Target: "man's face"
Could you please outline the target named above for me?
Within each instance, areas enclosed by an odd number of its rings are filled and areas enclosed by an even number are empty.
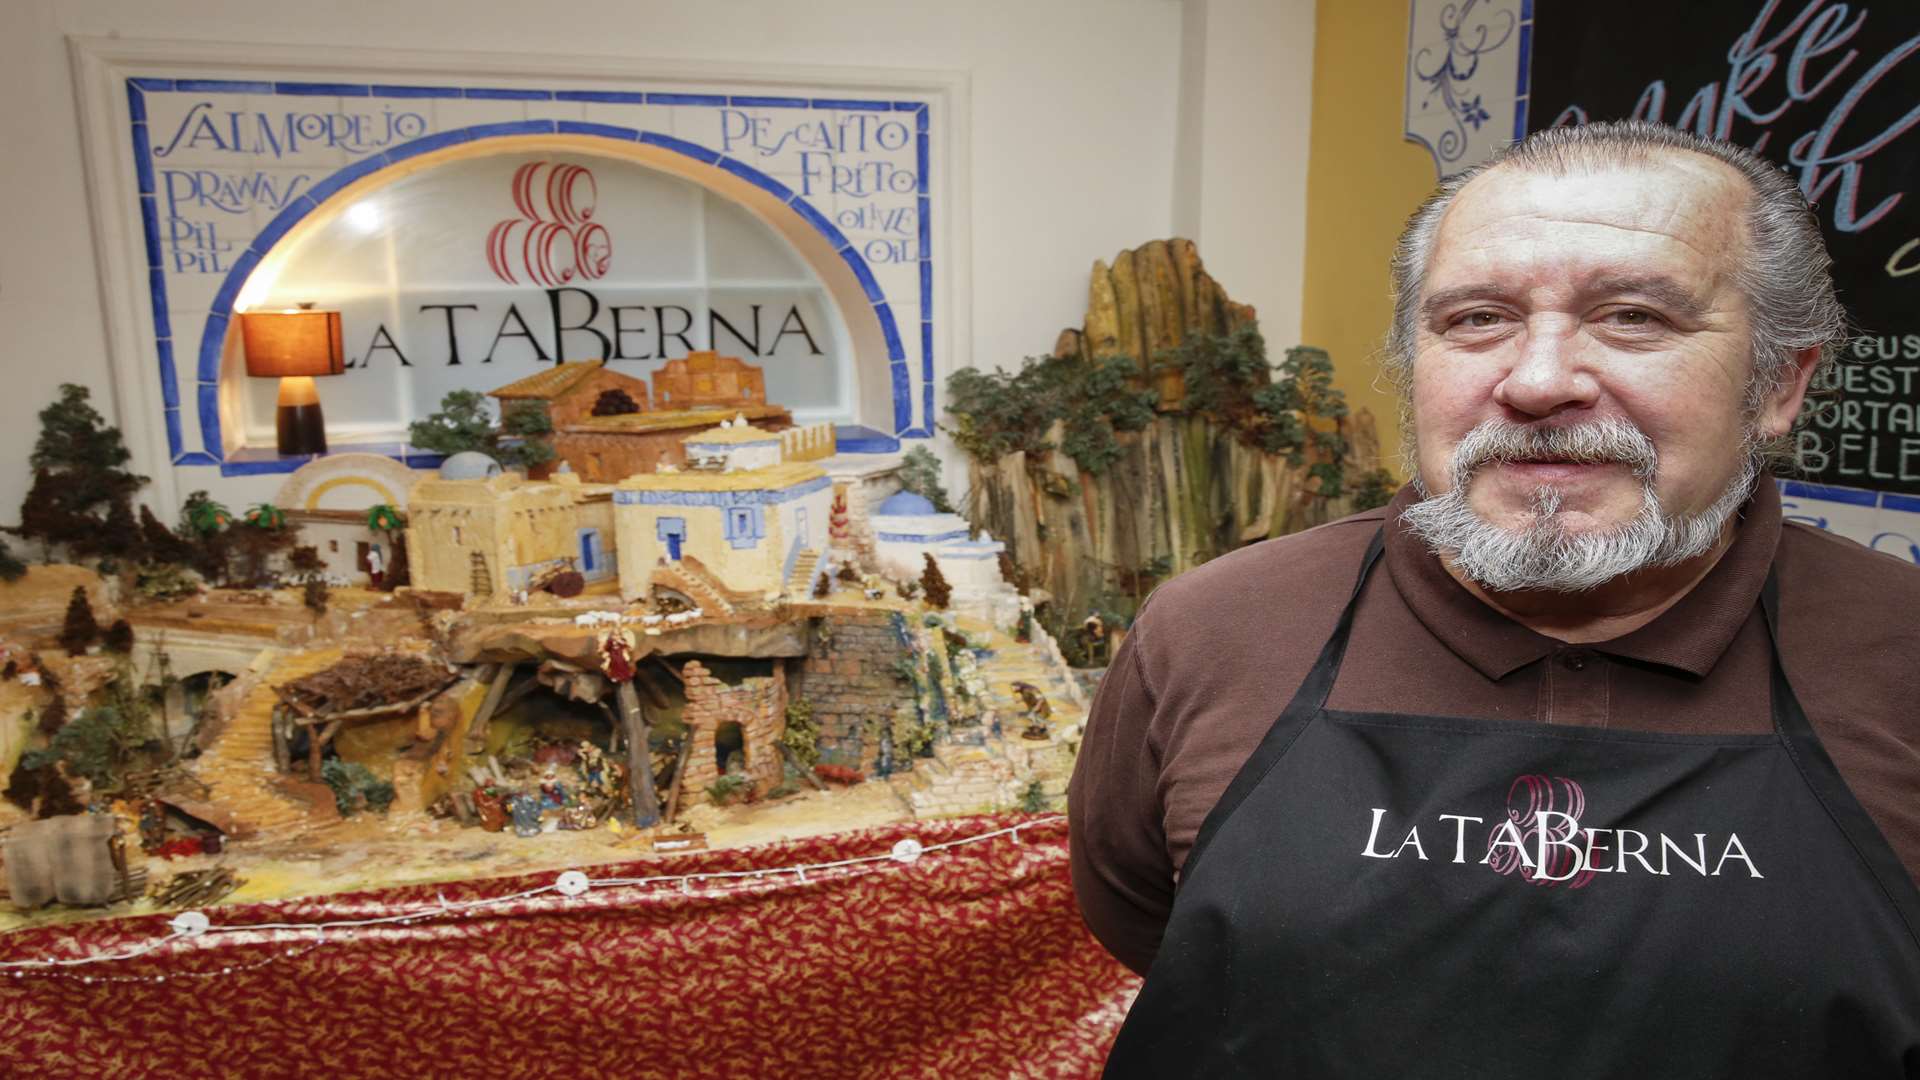
[[[1733,276],[1745,250],[1746,189],[1739,175],[1717,161],[1679,153],[1654,163],[1557,176],[1499,167],[1468,184],[1442,219],[1423,286],[1410,401],[1421,480],[1435,495],[1451,489],[1453,451],[1466,433],[1490,419],[1532,427],[1562,427],[1605,419],[1624,420],[1651,439],[1659,460],[1652,487],[1667,515],[1698,514],[1722,494],[1743,463],[1751,341],[1746,304]],[[1621,526],[1644,509],[1644,483],[1627,464],[1530,460],[1489,462],[1473,474],[1466,496],[1475,516],[1504,530],[1526,527],[1543,487],[1558,493],[1560,527],[1573,535]],[[1783,432],[1793,413],[1770,407],[1757,419],[1768,433]]]

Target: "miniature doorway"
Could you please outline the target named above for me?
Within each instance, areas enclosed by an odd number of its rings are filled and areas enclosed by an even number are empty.
[[[716,773],[723,776],[728,774],[730,764],[737,758],[740,770],[744,772],[747,764],[747,751],[743,726],[737,721],[725,721],[717,725],[713,736],[714,762]]]
[[[683,518],[660,518],[657,527],[657,538],[666,546],[668,560],[673,561],[680,561],[682,557],[682,549],[686,536],[686,526]]]

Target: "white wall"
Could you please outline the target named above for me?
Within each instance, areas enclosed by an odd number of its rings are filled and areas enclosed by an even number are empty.
[[[7,375],[0,417],[0,520],[16,520],[38,412],[65,380],[89,384],[104,413],[115,413],[65,36],[70,34],[305,45],[322,52],[330,45],[961,70],[971,73],[971,260],[972,362],[989,368],[1048,350],[1059,328],[1081,322],[1090,262],[1175,231],[1175,147],[1184,55],[1204,54],[1206,101],[1197,184],[1200,250],[1234,298],[1257,304],[1276,347],[1297,337],[1313,5],[1311,0],[1206,0],[1206,49],[1183,48],[1182,27],[1193,21],[1177,0],[973,0],[945,3],[874,0],[566,0],[533,7],[490,0],[339,0],[323,5],[293,1],[7,0],[0,15],[0,184],[7,242],[0,246],[0,367]]]
[[[1300,343],[1305,235],[1307,156],[1313,74],[1315,0],[1186,0],[1173,216],[1175,226],[1194,240],[1210,274],[1223,284],[1232,299],[1256,306],[1271,359],[1277,364],[1285,348]]]

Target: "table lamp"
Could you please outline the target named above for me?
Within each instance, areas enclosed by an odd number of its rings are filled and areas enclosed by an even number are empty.
[[[322,454],[327,450],[322,411],[313,377],[339,374],[344,370],[340,312],[312,310],[310,303],[293,310],[245,312],[241,316],[243,343],[248,376],[278,377],[277,448],[281,455]]]

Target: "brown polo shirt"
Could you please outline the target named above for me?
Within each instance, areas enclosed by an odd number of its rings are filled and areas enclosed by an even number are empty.
[[[1373,532],[1389,521],[1384,559],[1362,592],[1345,661],[1327,707],[1339,710],[1467,716],[1681,733],[1769,733],[1769,636],[1757,602],[1770,565],[1779,569],[1784,666],[1813,726],[1844,778],[1911,874],[1920,879],[1920,568],[1810,527],[1782,523],[1778,489],[1768,481],[1747,504],[1733,545],[1691,592],[1647,626],[1611,641],[1574,646],[1539,634],[1496,612],[1459,585],[1397,519],[1412,494],[1404,489],[1390,506],[1231,553],[1179,577],[1156,591],[1113,661],[1094,701],[1069,793],[1074,883],[1088,926],[1121,961],[1143,973],[1152,960],[1170,910],[1177,876],[1203,820],[1300,684],[1337,621]]]

